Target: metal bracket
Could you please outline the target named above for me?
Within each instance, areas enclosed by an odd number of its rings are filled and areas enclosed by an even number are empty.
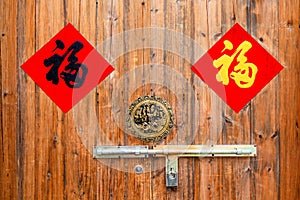
[[[165,157],[166,161],[166,187],[174,187],[178,186],[178,158],[181,157],[252,157],[256,156],[256,145],[158,145],[149,150],[148,146],[95,146],[93,149],[93,157],[98,159],[103,158],[148,158],[150,155],[154,157]]]

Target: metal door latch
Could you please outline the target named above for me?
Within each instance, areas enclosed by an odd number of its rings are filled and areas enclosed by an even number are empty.
[[[99,159],[102,158],[148,158],[149,156],[158,157],[165,157],[166,161],[166,187],[174,187],[178,186],[178,158],[181,157],[256,157],[256,145],[158,145],[150,149],[146,146],[95,146],[93,149],[93,158]]]

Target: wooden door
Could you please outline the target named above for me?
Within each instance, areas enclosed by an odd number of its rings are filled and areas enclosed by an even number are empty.
[[[281,0],[277,1],[257,0],[184,0],[139,0],[135,1],[67,0],[1,0],[0,5],[0,75],[1,93],[0,104],[1,108],[0,145],[0,199],[283,199],[300,199],[300,162],[299,145],[300,95],[299,91],[300,77],[300,4],[298,0]],[[257,158],[180,158],[179,163],[179,187],[171,189],[165,188],[164,160],[156,158],[143,159],[97,160],[92,158],[92,145],[148,145],[129,134],[124,129],[128,107],[135,99],[145,95],[154,95],[164,98],[173,108],[175,123],[171,133],[160,144],[257,144]],[[115,71],[68,113],[64,114],[20,67],[29,58],[70,21],[115,68]],[[237,22],[238,22],[286,68],[275,78],[238,114],[233,111],[203,82],[190,69],[193,63],[216,42]],[[142,164],[145,170],[143,174],[134,174],[133,169],[136,164]],[[147,32],[151,26],[152,32]]]

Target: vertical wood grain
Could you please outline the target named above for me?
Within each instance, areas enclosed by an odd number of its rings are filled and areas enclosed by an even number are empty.
[[[17,1],[1,1],[0,4],[1,17],[0,28],[1,40],[0,47],[1,85],[1,135],[0,172],[0,176],[1,199],[17,199],[20,194],[18,182],[21,177],[22,179],[22,172],[17,168],[19,167],[18,158],[20,155],[18,151],[19,147],[17,144],[19,128],[19,124],[18,120],[19,114],[17,104],[18,106],[18,94],[17,87],[18,83],[17,70],[17,42],[16,38],[17,32]]]
[[[279,149],[280,155],[280,181],[279,179],[280,187],[280,199],[298,199],[300,195],[300,156],[299,152],[300,142],[299,138],[300,104],[300,94],[299,90],[300,76],[300,52],[299,48],[300,34],[300,4],[298,0],[285,1],[279,0],[279,60],[285,67],[285,68],[280,75],[280,96],[279,100],[280,108],[279,114],[280,136],[280,145]]]
[[[35,108],[36,100],[35,95],[36,89],[34,81],[27,77],[24,71],[19,68],[18,73],[19,82],[18,87],[19,98],[18,101],[18,107],[20,115],[19,133],[17,142],[19,155],[19,170],[22,175],[19,175],[19,199],[33,199],[35,192],[35,164],[36,164],[34,151],[36,150],[35,145],[36,131],[36,106]],[[24,1],[19,1],[18,4],[18,41],[18,48],[17,52],[18,60],[17,66],[21,66],[31,55],[35,53],[35,46],[36,42],[35,33],[35,22],[36,18],[35,11],[35,1],[28,2]]]
[[[279,181],[279,161],[280,157],[279,144],[279,135],[281,135],[279,128],[279,101],[278,101],[281,90],[277,77],[270,82],[253,100],[251,106],[251,133],[252,131],[251,142],[256,144],[259,152],[260,152],[257,157],[252,159],[251,166],[248,171],[252,173],[251,198],[254,199],[264,199],[268,198],[273,199],[278,199],[280,190],[278,183]],[[251,1],[251,15],[250,19],[251,23],[251,33],[261,45],[276,58],[278,59],[278,11],[279,7],[278,2]],[[273,24],[269,26],[266,24]]]
[[[35,156],[35,168],[36,172],[35,177],[35,197],[41,199],[62,199],[64,194],[64,180],[62,174],[64,173],[63,168],[63,154],[61,137],[62,139],[62,113],[50,99],[40,88],[36,87],[36,128],[35,132],[36,136],[35,141],[35,149],[37,149]],[[47,42],[64,26],[63,5],[63,1],[56,0],[54,1],[36,1],[36,39],[36,50],[40,49]]]
[[[57,0],[51,1],[22,0],[18,1],[0,1],[0,88],[1,92],[0,105],[1,109],[0,144],[0,199],[283,199],[300,199],[300,167],[299,146],[300,95],[298,87],[300,83],[300,57],[299,53],[300,27],[300,3],[296,0],[261,1],[257,0],[240,1],[236,0],[171,0],[106,1],[94,0]],[[236,114],[204,83],[190,70],[192,64],[182,57],[166,50],[145,47],[127,53],[129,48],[136,44],[136,38],[125,37],[124,31],[146,27],[155,27],[166,28],[191,37],[206,51],[237,21],[276,58],[284,65],[285,69],[262,90],[240,113]],[[113,104],[117,103],[124,114],[135,98],[145,95],[154,95],[161,96],[169,102],[175,111],[175,126],[171,134],[160,144],[186,144],[193,137],[192,144],[257,144],[258,154],[257,158],[196,158],[180,158],[179,163],[179,187],[175,189],[166,189],[165,183],[164,159],[153,158],[142,160],[112,160],[104,161],[92,159],[91,146],[109,143],[116,145],[147,145],[120,129],[115,120],[119,120],[119,124],[124,124],[124,115],[116,119],[112,111]],[[70,21],[96,49],[102,42],[118,33],[123,33],[123,43],[117,45],[112,42],[98,50],[106,55],[114,55],[116,45],[126,53],[112,63],[117,69],[93,90],[69,113],[63,114],[36,84],[19,67]],[[168,88],[161,85],[148,83],[156,69],[147,66],[151,63],[163,64],[182,74],[193,88],[199,101],[194,101],[188,87],[179,85],[172,75],[163,74],[165,82],[170,81],[188,95],[180,99]],[[135,72],[135,80],[126,79],[120,83],[121,95],[119,103],[112,99],[112,92],[119,80],[130,70],[134,70],[141,66],[142,75]],[[136,163],[140,163],[150,171],[139,175],[133,173],[133,168]],[[179,136],[176,131],[183,123],[187,128],[184,136]],[[135,86],[139,82],[144,82],[132,94],[127,91]],[[200,116],[200,121],[197,125],[192,122],[198,111]],[[162,40],[176,43],[175,38],[166,38],[162,35]],[[194,52],[192,46],[190,52],[181,52],[194,57]],[[179,107],[178,101],[187,101],[184,107]],[[191,45],[184,43],[178,45],[181,51],[185,45]],[[103,132],[92,133],[100,127]],[[78,124],[78,114],[82,120]]]
[[[222,182],[223,188],[222,197],[232,199],[250,199],[250,174],[249,170],[250,160],[249,158],[222,158]],[[238,113],[236,113],[226,105],[222,114],[222,120],[223,124],[222,133],[222,143],[227,144],[250,144],[250,105],[248,104]],[[250,24],[248,24],[248,19],[251,18],[250,7],[250,2],[244,2],[238,1],[232,0],[234,1],[223,1],[221,5],[222,15],[221,23],[223,27],[221,28],[222,32],[227,30],[231,28],[234,24],[238,22],[245,30],[250,31]]]
[[[200,102],[199,108],[200,108],[200,126],[198,130],[195,134],[195,144],[210,144],[217,143],[219,132],[221,129],[221,123],[219,123],[221,118],[217,109],[214,112],[213,107],[220,107],[221,100],[213,98],[214,94],[205,83],[201,82],[197,76],[195,76],[194,81],[195,81],[196,95]],[[219,163],[211,158],[200,158],[195,160],[195,167],[193,172],[194,176],[194,199],[213,199],[218,196],[218,192],[215,186],[219,188],[220,182],[219,176],[215,176],[214,173],[219,170]],[[214,29],[208,24],[209,20],[219,20],[217,9],[214,9],[214,4],[218,4],[220,2],[198,1],[194,1],[194,5],[192,9],[194,17],[194,25],[192,26],[195,30],[195,36],[194,34],[195,41],[199,42],[204,51],[208,50],[212,44],[211,43],[212,34],[211,30]],[[213,10],[209,9],[213,7]],[[217,25],[215,23],[213,27]]]
[[[96,24],[97,24],[97,44],[99,44],[105,40],[109,38],[114,34],[116,34],[122,30],[122,21],[123,16],[121,3],[117,1],[98,1]],[[99,118],[99,125],[102,130],[105,133],[100,136],[105,141],[106,134],[112,134],[111,138],[119,138],[119,141],[112,141],[123,143],[123,139],[124,137],[120,135],[121,131],[117,129],[112,115],[111,114],[112,107],[111,96],[110,92],[117,77],[115,71],[111,76],[106,78],[113,82],[105,81],[97,87],[97,92],[99,104],[98,116],[104,116]],[[125,184],[124,172],[119,172],[106,166],[100,162],[97,162],[97,168],[96,179],[98,188],[96,188],[97,194],[97,199],[116,199],[118,198],[123,199],[127,198],[125,192],[124,194]],[[109,56],[112,51],[111,43],[110,46],[104,46],[104,49],[97,49],[101,52],[109,52]],[[109,121],[114,122],[109,124]],[[114,187],[117,185],[119,187]]]

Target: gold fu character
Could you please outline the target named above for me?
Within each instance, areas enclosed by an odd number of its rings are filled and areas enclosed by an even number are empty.
[[[217,74],[216,77],[217,81],[222,82],[223,85],[228,85],[229,83],[229,77],[234,80],[238,87],[243,88],[248,88],[252,86],[255,80],[255,79],[257,72],[257,66],[252,63],[247,63],[247,58],[245,55],[252,47],[251,43],[247,41],[243,41],[239,46],[231,56],[230,56],[226,54],[223,55],[219,58],[213,61],[213,64],[215,68],[221,68]],[[229,40],[225,40],[224,43],[224,49],[222,50],[222,54],[225,50],[231,50],[233,49],[233,45]],[[235,58],[238,63],[230,74],[230,76],[228,75],[230,66],[234,60]]]

